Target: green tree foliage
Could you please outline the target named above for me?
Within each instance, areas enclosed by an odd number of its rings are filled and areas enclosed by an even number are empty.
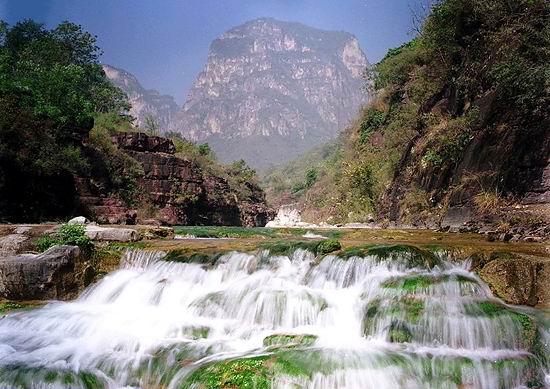
[[[52,30],[45,29],[42,25],[26,19],[11,27],[0,21],[0,177],[0,217],[35,220],[42,217],[50,217],[64,212],[69,214],[74,192],[72,174],[89,169],[89,161],[81,154],[80,141],[92,127],[94,115],[99,112],[122,111],[128,108],[124,93],[109,82],[97,60],[100,53],[94,36],[82,30],[80,26],[65,21]]]
[[[306,177],[305,186],[306,188],[310,188],[314,185],[317,180],[318,176],[318,173],[316,169],[310,168],[306,173]]]
[[[203,143],[198,145],[198,150],[200,155],[207,156],[212,156],[213,154],[213,152],[209,144],[207,143]]]
[[[144,120],[145,120],[145,126],[146,132],[150,135],[158,135],[158,131],[160,127],[160,125],[158,119],[152,115],[147,115]]]

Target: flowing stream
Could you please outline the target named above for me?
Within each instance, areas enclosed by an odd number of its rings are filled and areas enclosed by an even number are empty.
[[[449,256],[440,254],[428,264],[406,251],[345,259],[329,255],[318,261],[310,252],[298,250],[289,256],[271,256],[266,252],[254,255],[234,252],[220,257],[212,264],[163,262],[163,252],[127,251],[118,270],[106,276],[72,302],[53,302],[42,308],[14,313],[0,319],[0,388],[254,388],[277,388],[346,389],[507,388],[548,387],[548,327],[541,312],[517,310],[503,304],[467,269],[468,263],[453,262]]]

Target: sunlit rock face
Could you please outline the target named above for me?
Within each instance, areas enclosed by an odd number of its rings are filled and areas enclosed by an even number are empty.
[[[129,114],[135,118],[134,124],[142,128],[146,129],[145,122],[145,117],[150,116],[156,120],[160,130],[166,130],[172,118],[179,109],[172,96],[166,95],[161,95],[157,90],[147,90],[143,87],[135,76],[125,70],[119,69],[109,65],[103,64],[102,66],[106,75],[111,82],[120,88],[127,94],[129,103],[132,105]]]
[[[262,168],[293,158],[306,150],[331,138],[355,116],[360,106],[368,100],[362,76],[368,62],[355,37],[345,32],[319,30],[297,23],[292,23],[262,18],[231,29],[212,43],[205,68],[199,75],[189,94],[186,102],[172,123],[171,129],[182,133],[185,137],[197,141],[209,141],[222,161],[229,161],[244,158],[255,167]]]

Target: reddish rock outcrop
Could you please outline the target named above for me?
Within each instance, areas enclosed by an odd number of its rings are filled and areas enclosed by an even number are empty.
[[[244,182],[244,188],[232,188],[225,178],[206,171],[194,162],[175,155],[175,148],[171,140],[161,137],[148,135],[141,133],[120,133],[113,137],[114,144],[138,162],[143,170],[143,175],[138,180],[138,185],[143,194],[143,200],[155,209],[155,218],[165,224],[204,225],[264,226],[272,214],[272,210],[266,205],[264,191],[253,182]],[[79,186],[82,202],[87,206],[91,218],[100,222],[133,224],[151,218],[129,209],[117,200],[99,193],[92,194],[90,179],[83,179]]]

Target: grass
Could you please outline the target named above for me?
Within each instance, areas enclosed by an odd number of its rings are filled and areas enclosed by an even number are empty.
[[[11,311],[24,308],[23,305],[19,304],[20,303],[9,301],[5,301],[7,302],[1,302],[0,305],[0,315],[3,315],[8,313]]]

